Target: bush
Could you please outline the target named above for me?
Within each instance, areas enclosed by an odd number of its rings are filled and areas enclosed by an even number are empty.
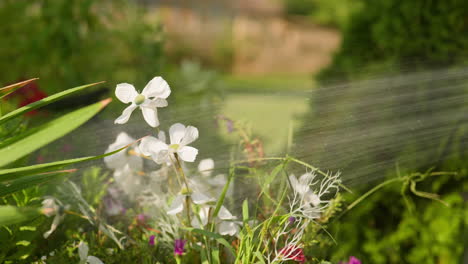
[[[45,87],[46,93],[51,94],[62,90],[67,86],[103,80],[126,81],[143,84],[161,70],[162,54],[161,28],[158,24],[154,25],[144,22],[144,12],[132,4],[120,1],[72,0],[68,1],[56,0],[5,0],[0,3],[0,34],[8,37],[1,40],[0,47],[0,69],[4,81],[13,81],[26,78],[40,76],[39,86]]]
[[[468,59],[468,22],[466,18],[468,14],[468,2],[461,0],[435,1],[419,0],[415,1],[389,0],[380,1],[364,0],[362,8],[351,17],[349,26],[343,31],[343,41],[340,49],[333,61],[332,65],[325,70],[320,77],[321,81],[341,79],[356,75],[362,67],[366,68],[376,64],[383,64],[390,63],[398,68],[415,69],[439,67],[463,63]],[[383,71],[389,69],[384,67]]]

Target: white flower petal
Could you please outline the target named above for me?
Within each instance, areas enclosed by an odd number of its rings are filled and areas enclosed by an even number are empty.
[[[228,222],[224,221],[219,224],[219,233],[222,235],[228,235],[233,236],[238,232],[239,228],[237,224],[233,222]]]
[[[215,201],[215,199],[213,198],[211,198],[201,193],[196,193],[196,192],[191,195],[191,200],[192,198],[193,203],[200,205],[201,204],[205,204],[209,202]]]
[[[163,98],[164,99],[168,97],[170,95],[171,91],[169,86],[167,82],[162,78],[158,76],[159,77],[154,77],[146,86],[141,93],[147,97]]]
[[[150,137],[145,137],[141,140],[140,147],[141,153],[147,156],[150,156],[163,150],[167,150],[168,149],[168,145],[158,139],[154,137],[148,136]]]
[[[227,209],[227,208],[223,206],[220,209],[219,213],[218,211],[218,218],[222,219],[223,220],[233,220],[237,218],[231,214]]]
[[[142,112],[143,116],[145,120],[151,127],[155,127],[159,126],[159,122],[157,114],[157,108],[155,107],[141,106],[140,108]]]
[[[89,249],[88,245],[82,241],[81,240],[78,247],[78,251],[79,255],[81,261],[83,261],[87,260]]]
[[[185,135],[185,127],[183,124],[177,123],[171,126],[169,130],[170,142],[172,144],[180,144]]]
[[[304,201],[307,203],[311,203],[313,206],[318,207],[316,206],[320,205],[321,201],[320,197],[314,193],[310,190],[305,194]]]
[[[143,159],[139,156],[133,155],[129,155],[127,161],[130,168],[135,171],[139,171],[143,170]]]
[[[134,86],[130,84],[126,83],[121,83],[116,86],[115,96],[122,102],[126,104],[132,102],[138,94]]]
[[[183,138],[180,144],[185,146],[193,142],[198,138],[199,134],[199,133],[198,129],[192,126],[189,126],[185,128],[185,133]]]
[[[166,99],[158,98],[154,100],[151,103],[152,106],[157,107],[165,107],[169,104],[168,103]]]
[[[88,256],[87,261],[90,264],[104,264],[100,259],[94,256]]]
[[[137,106],[133,104],[124,109],[124,110],[121,116],[120,116],[116,119],[114,123],[119,124],[125,124],[129,119],[132,113],[137,107]]]
[[[158,139],[163,142],[166,143],[166,137],[165,132],[161,130],[162,131],[159,131],[158,135]]]
[[[207,177],[211,175],[214,168],[214,163],[213,159],[205,159],[201,160],[198,166],[198,170],[203,176]]]
[[[188,162],[194,162],[198,153],[198,150],[195,148],[188,146],[183,146],[181,149],[180,147],[177,153],[182,160]]]
[[[167,210],[167,214],[172,215],[174,215],[183,211],[183,207],[185,196],[182,195],[178,195],[173,201],[168,211]]]

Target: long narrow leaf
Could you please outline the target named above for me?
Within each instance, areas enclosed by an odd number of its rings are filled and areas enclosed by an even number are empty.
[[[0,206],[0,226],[7,225],[16,224],[24,221],[31,220],[32,218],[40,215],[40,209],[36,208],[24,207],[19,208],[12,206]]]
[[[5,115],[0,117],[0,124],[1,124],[13,118],[21,115],[27,112],[44,106],[56,101],[65,97],[81,91],[87,88],[98,84],[103,83],[104,82],[97,82],[99,83],[94,83],[73,88],[60,92],[25,106],[15,110]]]
[[[48,163],[33,165],[24,167],[7,169],[0,170],[0,182],[9,180],[40,173],[47,172],[52,170],[61,169],[66,166],[71,165],[77,163],[89,161],[103,158],[114,154],[123,150],[139,141],[138,139],[137,141],[111,152],[102,155],[85,157],[78,158],[60,161]]]
[[[212,232],[196,228],[183,228],[191,232],[197,233],[205,236],[209,238],[215,239],[217,242],[223,245],[230,251],[233,256],[235,256],[235,251],[233,247],[227,241],[222,235]]]
[[[107,99],[100,102],[79,109],[67,114],[41,126],[37,132],[19,140],[7,146],[0,147],[0,167],[8,164],[36,150],[61,137],[67,134],[87,121],[95,115],[109,103],[112,99]]]
[[[0,88],[0,100],[12,93],[18,89],[38,79],[39,78],[35,78],[31,79],[13,84],[2,88]]]
[[[0,198],[5,196],[24,189],[32,187],[36,185],[42,184],[58,178],[65,175],[70,173],[76,171],[76,169],[71,169],[73,170],[68,170],[48,173],[29,176],[23,177],[12,181],[6,184],[0,184]]]

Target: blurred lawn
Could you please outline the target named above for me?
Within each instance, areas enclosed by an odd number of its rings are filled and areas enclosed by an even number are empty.
[[[256,76],[238,76],[230,75],[222,77],[229,92],[240,93],[265,93],[265,94],[277,92],[287,93],[292,92],[298,92],[309,91],[314,85],[312,75],[303,74],[293,75],[288,75],[274,74],[276,75]]]
[[[280,76],[260,77],[242,77],[244,78],[230,76],[225,78],[228,88],[231,93],[227,97],[221,110],[222,114],[236,121],[240,121],[246,123],[251,130],[253,134],[259,136],[263,141],[265,145],[265,151],[268,153],[277,153],[286,149],[291,125],[293,130],[300,126],[300,117],[306,113],[309,109],[309,98],[305,95],[305,91],[310,90],[313,84],[309,76],[287,77]],[[238,138],[223,131],[223,137],[228,140],[234,143]]]

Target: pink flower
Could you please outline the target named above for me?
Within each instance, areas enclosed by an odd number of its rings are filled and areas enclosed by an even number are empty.
[[[181,239],[177,239],[175,240],[174,249],[174,254],[177,256],[182,256],[184,252],[184,248],[186,241],[186,240]]]
[[[150,246],[154,246],[155,244],[155,235],[151,235],[149,238],[149,242],[148,242]]]
[[[291,247],[291,245],[281,249],[279,253],[281,255],[285,258],[283,259],[288,259],[296,261],[296,262],[305,263],[306,259],[304,253],[303,254],[303,249],[293,245]]]

